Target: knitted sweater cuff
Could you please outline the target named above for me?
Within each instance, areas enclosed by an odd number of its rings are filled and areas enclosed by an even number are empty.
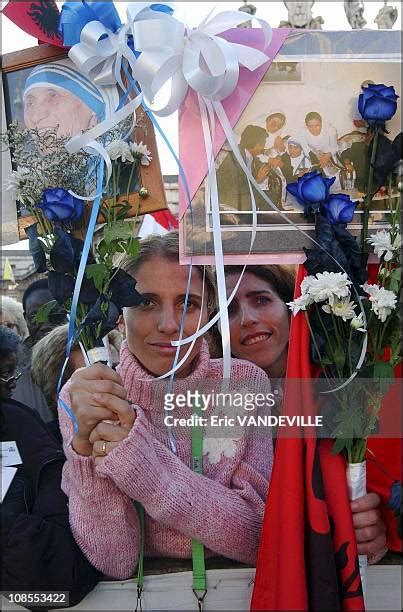
[[[96,472],[99,476],[110,477],[122,491],[133,499],[143,503],[153,501],[158,502],[158,495],[165,480],[169,481],[165,468],[158,459],[148,427],[148,423],[141,409],[139,409],[137,418],[129,434],[105,459],[102,465],[96,467]]]

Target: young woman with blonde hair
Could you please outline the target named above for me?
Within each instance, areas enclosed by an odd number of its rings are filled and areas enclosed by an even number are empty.
[[[72,408],[77,424],[76,432],[68,415],[61,408],[60,420],[67,460],[64,470],[63,487],[69,496],[70,522],[77,541],[89,560],[107,576],[120,580],[133,578],[141,550],[145,553],[145,568],[151,565],[153,571],[186,572],[163,578],[164,585],[146,578],[143,600],[144,609],[197,609],[197,602],[192,591],[192,574],[187,572],[196,540],[202,546],[207,568],[207,593],[204,600],[207,609],[231,600],[236,607],[248,609],[254,569],[239,568],[239,562],[251,566],[255,564],[272,462],[272,443],[270,435],[256,436],[246,429],[234,441],[228,431],[221,431],[221,439],[205,440],[195,457],[193,428],[185,426],[174,429],[174,441],[165,427],[158,427],[158,419],[164,416],[160,377],[173,368],[176,350],[170,342],[178,340],[182,329],[184,338],[192,336],[207,320],[215,298],[214,286],[209,271],[194,265],[188,286],[189,268],[179,265],[178,234],[142,240],[139,258],[126,264],[125,269],[136,278],[138,291],[145,297],[145,304],[124,311],[127,341],[123,345],[118,373],[100,364],[76,372],[62,394],[63,400]],[[175,394],[186,394],[189,389],[220,387],[223,371],[222,360],[211,360],[206,340],[198,339],[187,359],[176,372]],[[233,360],[231,380],[258,392],[268,383],[265,373],[251,363]],[[172,415],[187,420],[192,414],[192,406],[177,407]],[[102,607],[114,605],[105,595],[109,585],[103,585]],[[229,575],[210,573],[213,568],[233,568]],[[134,501],[144,509],[144,528],[135,507]],[[186,345],[179,351],[180,362],[188,349]],[[214,407],[205,411],[206,418],[214,412]],[[203,468],[203,473],[196,469],[195,459]],[[185,316],[184,309],[189,285],[188,301]]]

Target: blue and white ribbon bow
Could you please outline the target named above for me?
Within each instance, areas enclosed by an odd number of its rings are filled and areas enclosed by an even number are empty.
[[[122,63],[125,58],[133,70],[136,57],[133,51],[132,41],[128,39],[129,29],[129,24],[122,24],[119,15],[113,2],[99,2],[88,0],[81,2],[67,2],[63,5],[60,18],[59,29],[62,35],[64,46],[70,46],[69,57],[81,72],[89,77],[95,85],[104,86],[119,84],[124,91],[125,87],[122,78]],[[146,5],[149,11],[156,11],[173,12],[170,7],[157,4]]]

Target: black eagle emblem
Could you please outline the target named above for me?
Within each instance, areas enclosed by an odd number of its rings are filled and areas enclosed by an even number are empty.
[[[39,0],[35,2],[32,2],[29,10],[27,13],[33,21],[48,38],[55,39],[60,39],[61,35],[58,31],[59,18],[60,14],[57,6],[55,0]]]

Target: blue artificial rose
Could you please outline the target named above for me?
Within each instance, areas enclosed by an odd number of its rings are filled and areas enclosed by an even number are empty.
[[[353,202],[347,194],[335,194],[329,196],[329,198],[323,203],[322,208],[328,220],[332,224],[345,224],[350,223],[353,219],[358,202],[358,201]]]
[[[400,512],[401,506],[402,489],[402,485],[399,481],[395,481],[390,490],[390,498],[387,507],[392,510],[398,513]]]
[[[391,118],[395,115],[397,108],[397,95],[393,86],[386,86],[383,84],[369,84],[367,87],[363,88],[363,92],[359,95],[358,108],[360,113],[370,126],[374,126],[377,123],[383,123]]]
[[[47,219],[53,222],[74,222],[79,220],[83,214],[84,206],[82,201],[72,196],[67,190],[60,188],[55,188],[51,189],[46,189],[43,193],[43,198],[42,202],[38,203],[37,207],[42,210]]]
[[[331,186],[335,183],[336,178],[326,178],[316,171],[305,174],[297,180],[298,182],[287,185],[287,191],[292,194],[301,205],[304,206],[305,214],[310,214],[318,212],[320,208],[320,204],[324,202],[329,196]]]

